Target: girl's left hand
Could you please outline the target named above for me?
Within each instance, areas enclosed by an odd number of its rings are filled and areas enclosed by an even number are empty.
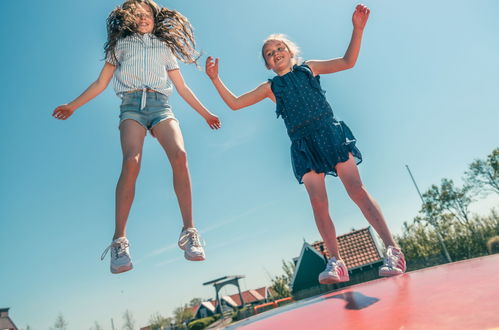
[[[221,127],[221,123],[218,117],[217,116],[210,113],[205,117],[204,117],[211,129],[218,129]]]
[[[363,30],[367,22],[370,12],[369,8],[366,6],[362,4],[358,4],[354,12],[352,17],[352,21],[354,26],[354,28],[361,29]]]

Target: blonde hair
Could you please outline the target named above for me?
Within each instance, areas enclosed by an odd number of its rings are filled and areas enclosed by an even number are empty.
[[[302,60],[299,56],[300,52],[300,48],[284,34],[278,33],[276,34],[272,34],[267,37],[263,42],[262,48],[261,50],[261,54],[264,60],[266,66],[268,69],[268,65],[265,56],[264,52],[264,48],[267,43],[271,41],[276,41],[284,43],[290,53],[293,55],[291,59],[292,65],[298,64]]]

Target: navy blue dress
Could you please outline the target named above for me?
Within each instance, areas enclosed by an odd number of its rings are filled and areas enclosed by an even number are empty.
[[[319,76],[314,77],[312,71],[306,64],[294,65],[292,71],[282,76],[276,76],[270,80],[271,88],[276,98],[276,109],[277,117],[281,116],[286,126],[288,134],[291,140],[291,159],[295,176],[300,184],[304,175],[311,170],[320,173],[337,176],[335,166],[339,163],[347,161],[351,152],[355,158],[358,165],[362,160],[362,155],[355,145],[356,140],[348,126],[342,121],[336,120],[331,107],[325,97],[325,91],[321,89]]]

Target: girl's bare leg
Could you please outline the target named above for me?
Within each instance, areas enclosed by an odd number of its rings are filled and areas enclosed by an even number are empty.
[[[329,213],[328,204],[328,200],[324,177],[323,173],[319,174],[314,171],[312,171],[305,174],[302,179],[304,183],[309,196],[313,211],[316,224],[322,238],[330,255],[336,257],[336,259],[340,259],[335,229]]]
[[[394,240],[383,216],[379,206],[372,196],[366,190],[362,183],[354,157],[350,154],[348,161],[337,164],[336,169],[338,175],[345,187],[350,198],[356,203],[367,220],[373,227],[380,236],[386,246],[392,245],[390,246],[398,247]]]
[[[116,202],[115,225],[115,231],[113,239],[126,236],[126,225],[128,217],[134,197],[135,191],[135,184],[139,173],[142,154],[142,149],[146,132],[146,129],[134,120],[127,119],[120,124],[120,134],[123,157],[122,170],[116,188]]]
[[[165,151],[172,167],[174,188],[181,212],[184,228],[194,227],[192,216],[192,192],[190,175],[188,167],[188,163],[183,138],[178,122],[172,118],[167,120],[163,121],[153,127],[153,133]]]

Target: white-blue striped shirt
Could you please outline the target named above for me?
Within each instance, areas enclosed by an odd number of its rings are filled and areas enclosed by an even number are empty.
[[[152,89],[170,97],[172,90],[172,82],[168,79],[167,70],[179,69],[177,61],[167,44],[161,41],[152,34],[140,34],[136,33],[117,41],[115,48],[116,61],[112,56],[108,55],[105,61],[116,66],[114,77],[114,90],[119,97],[126,91]]]

